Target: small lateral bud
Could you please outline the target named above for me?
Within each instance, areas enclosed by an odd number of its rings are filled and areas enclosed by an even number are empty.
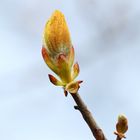
[[[120,133],[124,134],[128,129],[128,123],[127,118],[123,115],[119,115],[118,118],[118,123],[116,125],[116,129],[118,133]]]
[[[72,82],[66,85],[65,90],[73,94],[76,94],[78,91],[80,87],[80,84],[84,81],[74,81],[76,82]]]
[[[119,115],[118,117],[118,121],[116,125],[116,130],[115,134],[119,136],[121,138],[125,138],[125,135],[124,135],[128,129],[128,122],[127,118],[123,115]]]

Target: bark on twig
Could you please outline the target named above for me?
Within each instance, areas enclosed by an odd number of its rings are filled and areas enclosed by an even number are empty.
[[[117,140],[121,140],[121,139],[118,135],[116,139]]]
[[[116,134],[117,136],[116,140],[123,140],[121,139],[126,138],[125,135],[117,132],[114,132],[115,136]]]
[[[92,133],[96,140],[107,140],[102,130],[97,124],[91,113],[88,109],[84,102],[82,100],[79,94],[77,93],[75,94],[71,94],[77,105],[78,106],[74,106],[75,109],[80,111],[83,117],[90,129]]]

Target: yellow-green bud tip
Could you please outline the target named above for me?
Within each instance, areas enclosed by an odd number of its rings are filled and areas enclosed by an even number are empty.
[[[72,46],[71,42],[70,35],[66,21],[64,16],[63,13],[58,10],[55,10],[54,12],[48,21],[45,26],[44,33],[44,43],[47,45],[45,45],[51,53],[60,52],[62,49],[67,48],[67,49],[71,47]]]

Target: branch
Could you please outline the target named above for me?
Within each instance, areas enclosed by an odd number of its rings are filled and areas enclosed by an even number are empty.
[[[92,133],[96,140],[107,140],[102,130],[97,124],[91,113],[88,109],[84,102],[82,100],[79,94],[77,93],[75,94],[71,94],[71,95],[75,101],[77,105],[78,106],[74,106],[75,109],[80,111],[83,117],[90,129]]]

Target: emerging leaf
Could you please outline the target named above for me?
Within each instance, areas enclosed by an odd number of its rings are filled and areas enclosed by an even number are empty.
[[[48,77],[49,75],[50,82],[57,86],[63,86],[64,84],[53,76],[54,75],[49,74]]]

